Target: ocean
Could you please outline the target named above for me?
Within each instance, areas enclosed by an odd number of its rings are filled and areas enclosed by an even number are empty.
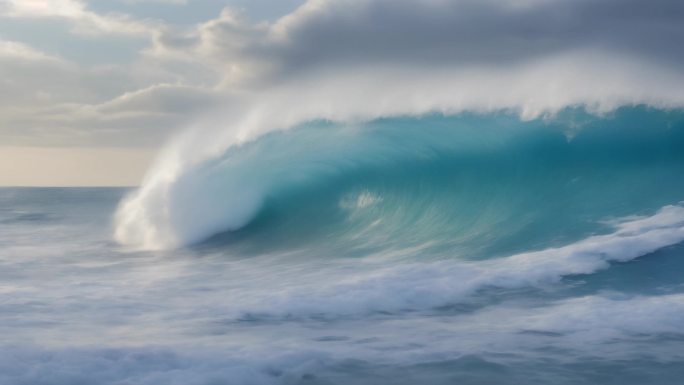
[[[599,115],[576,107],[526,121],[506,112],[387,118],[355,123],[310,122],[290,129],[270,132],[188,167],[171,188],[162,192],[124,188],[0,188],[0,385],[432,384],[682,384],[684,370],[684,111],[634,106]]]

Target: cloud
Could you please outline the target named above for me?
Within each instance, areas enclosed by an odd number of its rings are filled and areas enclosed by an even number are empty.
[[[151,146],[156,147],[172,133],[189,122],[202,106],[210,106],[216,101],[212,89],[217,77],[209,67],[201,63],[158,55],[136,54],[134,60],[107,64],[92,64],[44,52],[24,42],[0,39],[0,83],[4,88],[0,98],[0,132],[5,146]],[[64,36],[56,38],[55,47],[65,44],[74,45],[83,39],[111,43],[113,49],[130,49],[115,42],[130,38],[151,41],[161,30],[174,28],[159,21],[139,20],[124,14],[99,14],[88,9],[84,2],[75,0],[35,0],[25,1],[7,0],[0,3],[0,19],[16,21],[15,25],[39,30],[44,20],[58,21],[71,31],[74,41],[60,41]],[[31,40],[31,35],[13,33],[15,38]]]
[[[50,97],[51,93],[69,87],[64,81],[70,71],[70,66],[68,62],[58,57],[39,51],[19,42],[0,40],[0,82],[3,86],[4,92],[0,94],[1,110],[12,106],[16,107],[25,105],[27,103],[35,103],[42,104],[41,102]],[[70,93],[74,96],[78,91]]]
[[[592,50],[651,59],[670,66],[681,67],[684,61],[678,42],[684,38],[684,28],[680,28],[684,15],[684,3],[670,0],[657,0],[646,5],[637,0],[520,1],[428,0],[422,2],[378,0],[346,1],[311,0],[294,12],[271,24],[252,24],[239,14],[226,9],[219,18],[200,25],[192,35],[186,34],[184,38],[163,36],[156,41],[160,49],[198,55],[229,67],[242,66],[244,74],[269,68],[278,74],[269,81],[325,68],[345,68],[362,66],[430,68],[434,67],[505,66],[571,51]]]
[[[0,8],[0,17],[8,18],[31,19],[48,18],[65,20],[71,23],[73,33],[88,35],[150,35],[157,29],[149,22],[145,23],[134,19],[124,14],[115,14],[101,15],[88,10],[83,2],[76,0],[4,0],[5,2]]]
[[[188,4],[190,0],[120,0],[126,3],[132,4],[141,3],[160,3],[167,4],[180,5],[184,5]]]
[[[629,0],[530,1],[522,4],[516,1],[432,0],[424,1],[419,5],[411,1],[366,0],[358,2],[315,0],[274,24],[272,33],[274,41],[281,44],[288,62],[308,65],[341,60],[346,62],[375,60],[381,62],[393,62],[397,60],[424,65],[430,63],[451,65],[488,62],[503,65],[516,60],[528,60],[533,57],[586,47],[592,47],[638,53],[648,52],[663,56],[676,52],[676,42],[684,36],[684,31],[680,26],[684,11],[684,5],[677,1],[657,0],[646,6],[641,1]],[[677,59],[680,64],[683,55],[679,54]]]
[[[56,63],[62,61],[58,58],[36,50],[29,46],[19,42],[9,41],[0,41],[0,58],[14,58],[29,61],[44,61]]]
[[[194,114],[213,106],[216,100],[211,91],[193,87],[168,84],[160,84],[123,95],[99,104],[73,103],[48,104],[42,107],[33,107],[30,112],[20,108],[8,109],[0,118],[0,126],[7,127],[4,133],[6,144],[21,145],[44,145],[71,146],[75,145],[100,146],[110,146],[155,147],[172,133],[189,123]],[[42,140],[37,142],[36,136]]]
[[[86,68],[76,63],[37,50],[19,42],[0,40],[0,81],[4,92],[0,94],[0,129],[3,139],[3,145],[54,146],[157,146],[170,134],[189,122],[195,113],[214,105],[217,99],[212,89],[175,83],[177,74],[170,75],[162,69],[149,69],[144,66]]]

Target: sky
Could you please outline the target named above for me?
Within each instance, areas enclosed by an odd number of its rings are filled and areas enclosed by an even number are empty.
[[[0,0],[0,176],[0,186],[136,186],[161,145],[176,132],[183,129],[202,108],[202,104],[211,105],[214,86],[220,83],[222,69],[213,64],[165,54],[162,41],[196,33],[206,24],[221,18],[225,8],[255,23],[271,22],[296,9],[302,0],[88,0]]]
[[[294,0],[0,0],[0,185],[138,185],[158,151],[186,131],[203,132],[205,146],[219,152],[235,141],[220,139],[227,131],[233,139],[246,140],[279,125],[283,126],[319,118],[336,120],[367,119],[389,115],[512,109],[526,119],[581,104],[599,112],[629,104],[645,104],[661,108],[678,108],[684,105],[684,49],[684,2],[673,0]],[[190,146],[189,153],[197,152],[197,145]]]

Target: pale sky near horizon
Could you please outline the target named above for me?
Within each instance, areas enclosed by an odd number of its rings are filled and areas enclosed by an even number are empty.
[[[115,148],[88,148],[30,147],[0,147],[0,186],[41,186],[52,187],[85,186],[134,186],[138,185],[155,154],[155,149]]]
[[[332,119],[471,110],[510,109],[527,118],[565,107],[582,105],[601,111],[624,105],[643,104],[663,108],[684,107],[684,49],[684,1],[675,0],[384,0],[0,0],[0,186],[57,186],[138,185],[158,149],[184,130],[211,132],[195,148],[187,145],[186,158],[211,157],[215,145],[273,129],[287,120]],[[231,119],[241,107],[246,123],[273,121],[253,132]]]

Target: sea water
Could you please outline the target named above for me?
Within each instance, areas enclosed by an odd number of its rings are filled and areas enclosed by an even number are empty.
[[[0,188],[0,384],[62,385],[109,384],[183,385],[256,384],[680,384],[684,378],[684,118],[683,112],[629,107],[602,117],[571,109],[552,117],[523,121],[506,113],[390,118],[354,125],[313,122],[287,131],[270,133],[195,166],[164,198],[164,205],[130,206],[138,191],[120,188]]]

